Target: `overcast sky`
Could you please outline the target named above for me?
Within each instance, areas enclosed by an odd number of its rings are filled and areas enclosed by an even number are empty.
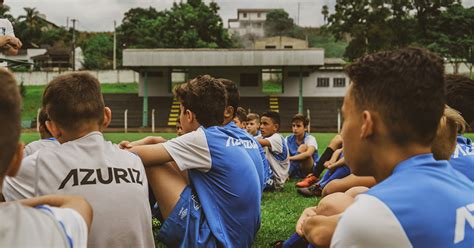
[[[138,7],[147,7],[151,6],[159,10],[169,8],[175,0],[23,0],[4,0],[5,4],[11,7],[11,14],[16,17],[25,13],[23,7],[35,7],[40,13],[45,14],[48,20],[61,26],[65,26],[68,19],[74,18],[78,20],[76,26],[78,30],[95,31],[109,31],[113,30],[113,21],[121,22],[124,13],[131,8]],[[215,0],[221,8],[219,12],[224,22],[224,24],[227,28],[227,19],[232,18],[236,18],[238,8],[284,8],[297,23],[298,21],[298,4],[299,6],[299,24],[302,26],[319,26],[324,22],[321,13],[321,7],[326,4],[332,9],[336,0]],[[465,6],[474,6],[474,0],[463,0]],[[205,0],[207,3],[211,0]]]

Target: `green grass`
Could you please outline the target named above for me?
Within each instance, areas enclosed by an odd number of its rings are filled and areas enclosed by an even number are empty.
[[[298,196],[294,185],[295,181],[291,180],[285,184],[284,191],[271,193],[265,192],[263,195],[261,207],[261,226],[254,243],[253,247],[268,247],[273,241],[285,239],[295,232],[295,224],[301,212],[306,208],[314,205],[318,202],[319,198],[305,198]],[[176,136],[171,133],[130,133],[126,134],[122,133],[105,133],[105,138],[115,143],[125,140],[131,141],[145,137],[149,135],[158,135],[169,139]],[[319,149],[322,152],[335,134],[334,133],[313,133],[318,141]],[[22,133],[21,140],[26,143],[30,142],[40,137],[35,133]],[[467,137],[474,139],[474,133],[466,134]],[[155,219],[154,223],[155,231],[159,224]],[[158,247],[166,247],[161,244],[158,244]],[[289,135],[287,132],[283,135]]]
[[[41,100],[43,92],[45,85],[39,86],[25,86],[25,96],[23,99],[22,120],[35,120],[37,111],[41,106]],[[134,83],[118,83],[116,84],[101,84],[102,93],[138,93],[138,84]]]

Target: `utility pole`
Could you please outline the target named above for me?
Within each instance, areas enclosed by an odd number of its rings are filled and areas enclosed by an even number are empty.
[[[300,2],[298,2],[298,8],[297,23],[298,27],[300,24],[299,22],[300,18]]]
[[[116,70],[116,48],[117,50],[116,45],[116,22],[114,19],[114,27],[113,44],[113,70]]]
[[[76,56],[75,52],[76,44],[75,27],[75,22],[76,24],[77,19],[73,19],[71,20],[73,24],[73,33],[72,48],[72,52],[73,56],[72,61],[72,68],[74,72],[76,70],[75,65]]]

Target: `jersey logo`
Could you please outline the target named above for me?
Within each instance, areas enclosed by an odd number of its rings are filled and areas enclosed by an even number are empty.
[[[474,203],[473,203],[463,207],[461,207],[456,210],[456,222],[455,231],[454,244],[456,244],[464,240],[465,236],[465,227],[466,221],[470,226],[471,228],[473,232],[474,230],[474,216],[470,213],[474,211]]]
[[[59,190],[63,189],[68,182],[72,180],[72,186],[86,185],[97,184],[109,184],[113,182],[117,184],[124,183],[135,183],[143,185],[143,180],[140,175],[140,171],[135,169],[130,168],[126,169],[109,167],[107,169],[107,176],[103,173],[102,169],[86,169],[82,168],[69,170],[70,171],[60,185],[58,189]]]
[[[456,158],[464,156],[474,156],[474,150],[473,148],[465,147],[465,149],[463,149],[463,147],[457,143],[456,148],[452,156],[452,158]]]
[[[258,145],[257,145],[256,141],[252,140],[244,140],[231,137],[228,137],[226,144],[226,147],[233,146],[242,146],[247,149],[258,149]]]

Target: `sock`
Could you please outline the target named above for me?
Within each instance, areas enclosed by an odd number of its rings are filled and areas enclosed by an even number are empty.
[[[329,160],[334,152],[333,148],[327,147],[321,156],[316,165],[316,166],[313,167],[313,175],[319,178],[321,173],[322,173],[325,168],[324,165],[325,162]]]

